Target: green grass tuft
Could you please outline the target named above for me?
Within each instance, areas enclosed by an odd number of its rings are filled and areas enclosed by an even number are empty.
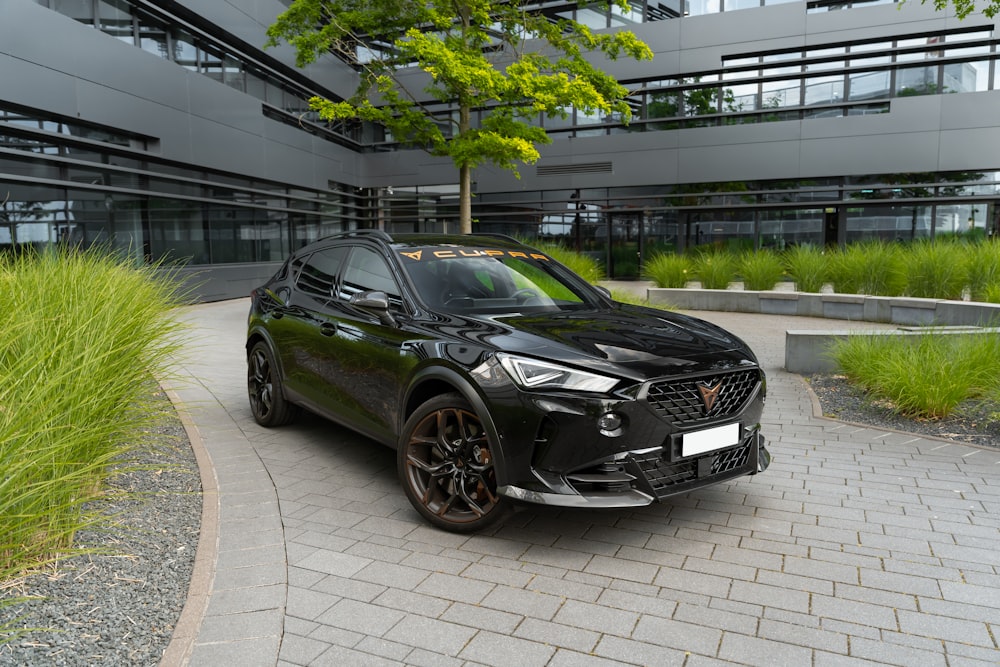
[[[575,251],[554,243],[531,241],[524,241],[525,244],[535,248],[548,255],[582,277],[590,283],[594,285],[605,278],[605,272],[599,261],[588,255]]]
[[[991,291],[1000,295],[1000,242],[992,240],[967,245],[965,264],[968,281],[968,287],[971,299],[975,301],[982,301],[997,302],[996,298],[988,298]]]
[[[725,251],[714,252],[706,251],[698,254],[695,258],[693,264],[695,274],[704,289],[727,289],[735,277],[738,266],[738,261],[735,255]]]
[[[104,480],[122,466],[127,466],[132,437],[158,417],[150,399],[150,378],[166,376],[170,358],[177,353],[179,325],[170,316],[169,310],[183,301],[173,275],[158,267],[138,266],[100,251],[52,251],[0,258],[0,306],[7,315],[0,322],[0,468],[0,578],[5,582],[31,568],[71,553],[75,532],[106,518],[84,506],[101,494]]]
[[[785,267],[780,257],[770,250],[763,249],[758,251],[746,251],[739,257],[739,272],[743,279],[745,289],[762,291],[773,290],[776,284],[784,277]]]
[[[849,380],[862,388],[875,398],[888,401],[901,415],[937,419],[946,417],[963,401],[995,396],[1000,386],[1000,338],[994,334],[972,335],[936,335],[931,331],[917,336],[905,336],[886,334],[853,335],[837,342],[831,347],[830,353]]]
[[[907,246],[905,263],[906,293],[916,298],[962,299],[969,275],[966,258],[970,249],[965,243],[920,241]]]
[[[877,296],[898,296],[903,294],[906,284],[904,250],[898,245],[875,241],[869,241],[851,245],[830,255],[828,267],[829,277],[835,292],[847,294],[863,294]]]
[[[693,268],[690,258],[685,255],[659,253],[646,262],[643,273],[646,279],[650,280],[659,288],[684,288],[693,277]]]
[[[784,260],[787,272],[794,282],[796,289],[801,292],[816,293],[821,292],[827,280],[828,269],[827,264],[827,257],[822,250],[813,246],[801,245],[789,249],[784,256]]]

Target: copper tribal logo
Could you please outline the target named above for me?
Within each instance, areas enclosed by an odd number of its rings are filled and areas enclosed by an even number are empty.
[[[710,413],[718,398],[723,382],[719,381],[715,386],[710,386],[706,383],[697,383],[697,387],[702,399],[705,409],[706,414]]]

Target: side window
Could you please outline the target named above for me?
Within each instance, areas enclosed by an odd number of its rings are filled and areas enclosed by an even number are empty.
[[[375,290],[385,292],[389,299],[390,304],[396,307],[402,307],[400,290],[385,259],[372,249],[364,247],[355,247],[345,267],[342,283],[340,289],[340,297],[346,300],[355,294],[365,291]]]
[[[298,271],[297,285],[300,290],[311,296],[328,299],[334,296],[334,287],[336,278],[349,248],[342,246],[320,250],[308,256]]]

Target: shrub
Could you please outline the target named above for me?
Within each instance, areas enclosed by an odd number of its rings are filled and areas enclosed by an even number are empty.
[[[790,249],[783,255],[787,272],[794,282],[797,290],[803,292],[820,293],[827,280],[827,259],[822,250],[813,246],[801,245]]]
[[[131,436],[155,420],[150,389],[152,376],[164,376],[179,345],[175,341],[179,326],[167,312],[182,301],[172,275],[155,267],[136,267],[99,251],[64,250],[0,259],[0,307],[7,314],[0,322],[0,470],[0,578],[6,579],[34,566],[68,554],[77,530],[107,518],[84,505],[101,493],[103,481],[117,470],[127,469]]]
[[[644,276],[660,288],[684,288],[693,276],[693,270],[691,261],[686,255],[670,254],[655,254],[644,266]]]
[[[868,241],[863,243],[853,244],[831,254],[828,265],[829,277],[835,291],[840,293],[882,296],[898,296],[903,293],[906,283],[904,262],[899,246],[891,245],[878,241]]]
[[[745,289],[752,290],[772,290],[775,286],[784,276],[784,265],[779,256],[769,250],[750,251],[743,252],[739,260],[739,272],[743,279]]]
[[[732,254],[724,251],[715,252],[707,251],[698,254],[695,258],[693,264],[694,272],[704,289],[727,289],[735,276],[738,262]]]
[[[962,299],[968,277],[966,257],[970,247],[963,243],[922,241],[911,244],[906,251],[906,293],[910,296],[921,298]]]

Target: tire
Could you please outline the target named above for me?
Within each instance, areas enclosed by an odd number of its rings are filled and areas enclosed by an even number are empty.
[[[266,342],[259,341],[251,348],[247,361],[247,385],[249,402],[255,421],[262,426],[271,427],[287,424],[295,418],[299,411],[298,407],[288,402],[285,398],[272,351]]]
[[[458,394],[450,393],[432,398],[417,408],[404,425],[397,451],[397,471],[406,495],[416,510],[431,524],[446,531],[464,533],[478,531],[496,522],[508,511],[509,501],[498,495],[492,448],[480,419],[467,400]]]

